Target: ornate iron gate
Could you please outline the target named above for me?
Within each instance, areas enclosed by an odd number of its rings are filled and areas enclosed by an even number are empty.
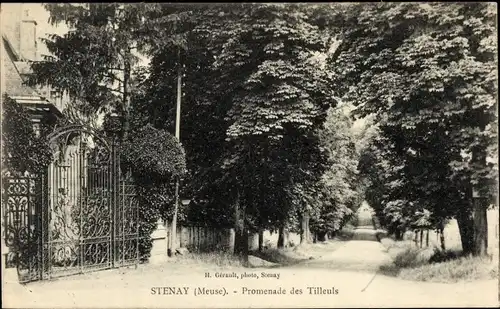
[[[138,205],[132,180],[129,173],[125,174],[121,172],[119,154],[114,143],[110,143],[92,131],[82,126],[70,126],[58,130],[48,137],[54,148],[54,160],[45,175],[26,175],[22,177],[10,175],[4,179],[4,196],[6,231],[6,243],[12,253],[10,266],[14,265],[18,268],[19,280],[23,282],[46,279],[127,265],[137,264],[139,260],[139,244]]]
[[[8,172],[3,175],[3,182],[2,191],[4,214],[3,212],[4,233],[5,245],[10,249],[6,255],[6,267],[9,268],[17,267],[19,280],[23,282],[38,278],[43,267],[41,255],[42,249],[42,244],[40,240],[42,227],[42,216],[41,216],[44,193],[42,189],[44,181],[40,175],[34,175],[29,173],[17,174]]]

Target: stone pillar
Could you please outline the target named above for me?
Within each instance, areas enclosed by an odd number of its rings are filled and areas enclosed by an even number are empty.
[[[157,229],[152,233],[151,237],[153,242],[149,262],[153,264],[160,263],[166,260],[167,255],[168,243],[168,227],[162,220],[157,221]]]
[[[258,240],[259,238],[258,233],[249,233],[248,244],[249,251],[254,251],[258,249],[259,245]]]
[[[229,228],[229,234],[227,247],[229,252],[234,253],[235,234],[235,231],[232,227],[230,230]]]

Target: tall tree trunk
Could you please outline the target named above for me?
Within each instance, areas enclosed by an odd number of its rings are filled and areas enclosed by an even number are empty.
[[[429,247],[429,229],[427,229],[426,234],[426,247]]]
[[[487,200],[481,197],[482,194],[481,190],[484,185],[483,183],[479,183],[474,188],[477,193],[473,195],[473,206],[472,204],[474,227],[474,238],[473,255],[487,255],[488,243],[487,207],[488,208]],[[486,159],[487,155],[486,149],[484,145],[477,145],[472,151],[472,161],[476,170],[481,170],[487,167]],[[484,119],[478,119],[480,123],[479,127],[482,132],[485,128]]]
[[[122,129],[123,131],[122,136],[122,140],[126,140],[128,138],[128,134],[130,130],[130,112],[128,109],[124,111],[123,120],[123,125]]]
[[[474,223],[472,215],[471,206],[466,205],[460,206],[456,217],[460,235],[461,238],[462,250],[464,254],[472,254],[474,250],[473,251],[474,245]]]
[[[284,248],[285,240],[285,227],[283,223],[279,228],[279,233],[277,247],[280,248]]]
[[[176,250],[176,239],[178,214],[179,202],[179,178],[176,179],[175,190],[174,215],[173,215],[171,224],[172,230],[171,229],[172,241],[169,250],[169,255],[175,254]],[[177,88],[177,104],[176,121],[176,125],[175,136],[178,142],[180,142],[180,117],[181,95],[181,78],[182,74],[180,62],[179,61],[178,68],[178,73],[177,80],[178,78]],[[124,139],[126,139],[128,135],[129,125],[130,119],[129,114],[130,106],[129,101],[130,99],[125,87],[124,88],[124,98],[127,94],[126,111],[126,117],[124,120]],[[130,81],[130,50],[127,58],[125,74],[129,78],[123,80]],[[124,82],[124,86],[129,84]]]
[[[444,233],[444,224],[441,224],[440,229],[439,227],[439,232],[441,248],[443,251],[446,250],[445,240]]]
[[[420,242],[420,248],[424,247],[423,246],[423,234],[424,232],[422,228],[420,231],[420,240],[419,238]]]
[[[400,229],[396,229],[395,232],[395,236],[396,240],[400,241],[401,239],[402,241],[402,234]]]
[[[310,243],[311,241],[311,234],[309,226],[310,216],[308,212],[304,212],[301,217],[301,244],[306,243]]]
[[[487,255],[488,242],[487,206],[484,199],[478,199],[473,202],[473,209],[474,231],[474,241],[473,254],[477,256],[481,255],[482,256]]]
[[[259,239],[258,240],[259,246],[258,250],[260,251],[258,252],[262,252],[263,248],[264,236],[264,230],[260,229],[258,235]]]
[[[177,218],[178,214],[179,192],[179,181],[180,180],[176,179],[174,200],[174,212],[170,225],[171,229],[170,234],[170,238],[169,247],[167,251],[168,256],[171,257],[176,254],[177,234]]]
[[[125,52],[124,62],[123,91],[122,102],[123,106],[122,133],[122,140],[127,140],[130,128],[130,88],[131,68],[130,57],[131,51],[129,50]]]
[[[234,227],[235,233],[234,254],[238,256],[242,262],[245,267],[248,262],[248,232],[245,225],[245,206],[240,204],[240,196],[238,192],[234,207],[234,219],[235,225]]]

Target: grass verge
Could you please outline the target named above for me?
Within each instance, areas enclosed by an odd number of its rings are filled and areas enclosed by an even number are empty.
[[[437,263],[433,263],[412,268],[406,268],[401,270],[399,277],[403,279],[419,281],[449,282],[450,283],[464,281],[485,280],[498,278],[498,267],[493,264],[490,258],[472,257],[460,257],[453,260]]]
[[[387,239],[382,239],[382,243],[394,261],[390,264],[381,266],[380,271],[384,274],[407,280],[451,283],[464,281],[485,280],[498,278],[498,262],[490,257],[483,257],[463,256],[460,250],[441,250],[435,247],[423,248],[418,248],[410,241],[394,241]]]
[[[201,266],[208,265],[220,267],[241,267],[241,263],[238,257],[228,252],[212,252],[208,253],[196,252],[189,252],[180,257],[175,257],[177,258],[171,260],[169,263],[173,263],[181,265],[197,265]]]

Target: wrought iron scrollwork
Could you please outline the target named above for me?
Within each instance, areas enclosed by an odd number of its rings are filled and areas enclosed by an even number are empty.
[[[5,243],[10,248],[8,262],[11,267],[17,267],[21,282],[30,281],[137,263],[139,259],[138,250],[139,239],[138,210],[134,187],[130,174],[123,175],[120,171],[119,153],[115,147],[90,129],[79,126],[69,126],[51,134],[50,141],[56,146],[54,160],[44,175],[31,175],[27,173],[22,175],[4,174],[3,201],[6,206],[4,212],[5,224]]]
[[[39,279],[40,275],[40,261],[41,229],[40,218],[41,206],[40,191],[42,178],[28,173],[18,174],[5,173],[3,176],[3,185],[2,192],[4,208],[4,237],[5,243],[9,250],[7,256],[6,267],[17,267],[20,281],[24,282]]]

